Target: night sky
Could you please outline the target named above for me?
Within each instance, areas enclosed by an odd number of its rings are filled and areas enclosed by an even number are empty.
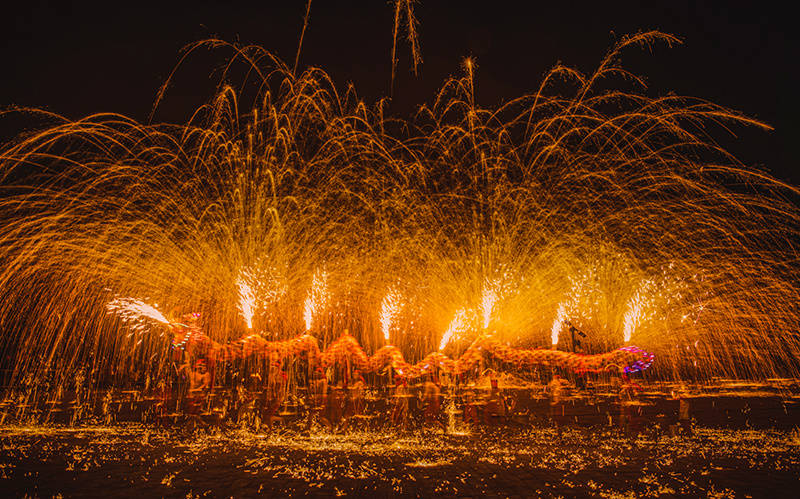
[[[650,96],[671,92],[704,98],[760,119],[776,128],[773,132],[736,129],[738,138],[719,137],[724,145],[746,162],[800,186],[800,157],[796,139],[800,133],[800,65],[800,38],[789,8],[760,2],[637,2],[598,2],[464,1],[424,0],[416,5],[423,64],[418,79],[410,73],[409,45],[404,42],[399,45],[398,75],[390,111],[406,118],[422,103],[430,102],[446,76],[458,74],[463,56],[477,58],[476,90],[478,103],[489,108],[537,88],[544,73],[559,61],[587,73],[592,71],[615,41],[624,34],[656,29],[679,36],[685,43],[677,47],[658,46],[652,51],[628,51],[624,61],[628,68],[647,77]],[[261,45],[292,64],[305,11],[305,0],[264,1],[252,4],[224,2],[83,2],[78,6],[29,1],[5,7],[0,18],[0,58],[0,108],[13,105],[42,107],[75,119],[95,112],[116,112],[146,121],[157,91],[178,60],[180,49],[189,43],[214,36],[230,41]],[[314,0],[300,63],[325,68],[342,90],[348,82],[354,83],[360,96],[369,102],[389,94],[393,9],[385,0]],[[211,97],[217,80],[208,77],[222,59],[201,54],[183,68],[155,121],[186,122],[192,111]],[[4,141],[32,124],[8,116],[0,121],[0,140]]]

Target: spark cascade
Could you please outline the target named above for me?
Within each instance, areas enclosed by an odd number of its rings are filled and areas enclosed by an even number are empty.
[[[249,281],[249,276],[243,273],[237,278],[236,284],[239,292],[239,311],[247,325],[247,329],[252,329],[252,324],[255,306],[255,298],[254,291]]]
[[[800,282],[795,249],[800,220],[798,190],[736,160],[716,139],[730,129],[769,126],[706,100],[651,90],[622,64],[627,53],[641,46],[680,43],[672,36],[649,31],[624,38],[587,74],[559,64],[546,74],[536,90],[497,107],[479,103],[480,68],[471,60],[407,121],[391,114],[388,101],[365,103],[351,86],[342,91],[320,68],[294,71],[262,48],[208,40],[188,48],[184,60],[207,48],[222,59],[219,93],[180,124],[158,123],[160,103],[169,99],[174,85],[165,84],[147,124],[116,114],[97,114],[74,121],[42,110],[20,109],[47,124],[0,147],[0,325],[0,346],[12,389],[33,376],[48,380],[49,391],[71,386],[79,369],[98,377],[91,382],[115,386],[146,378],[152,386],[164,377],[172,346],[159,332],[166,319],[143,302],[114,302],[115,295],[146,297],[169,317],[200,313],[186,344],[201,336],[224,346],[252,336],[252,341],[290,341],[305,330],[327,347],[346,330],[374,356],[391,328],[394,348],[413,366],[429,352],[468,345],[491,327],[492,340],[510,348],[551,347],[566,321],[585,333],[581,349],[592,354],[617,351],[629,339],[657,357],[647,376],[670,378],[798,376]],[[402,279],[402,314],[385,303],[387,284]]]
[[[625,343],[630,342],[633,334],[640,323],[644,318],[644,316],[649,308],[648,298],[653,294],[648,292],[651,282],[644,282],[641,288],[637,290],[633,297],[629,300],[626,312],[623,317],[623,334]]]
[[[499,297],[499,292],[494,283],[486,282],[483,288],[482,297],[480,305],[480,313],[482,320],[482,325],[483,329],[488,328],[491,321],[492,313],[495,305]]]
[[[308,333],[313,328],[314,321],[327,305],[328,299],[328,274],[323,270],[316,270],[313,276],[312,283],[305,302],[304,309],[304,315],[305,329]]]
[[[390,342],[390,334],[394,325],[396,322],[402,307],[402,297],[396,289],[392,287],[382,301],[380,318],[381,328],[385,342]]]
[[[551,329],[551,342],[553,346],[557,345],[559,340],[559,336],[562,328],[566,319],[566,308],[564,303],[560,303],[556,316]]]
[[[439,349],[441,351],[453,340],[458,338],[460,334],[464,333],[469,329],[470,323],[466,309],[460,309],[455,314],[447,329],[440,340]]]

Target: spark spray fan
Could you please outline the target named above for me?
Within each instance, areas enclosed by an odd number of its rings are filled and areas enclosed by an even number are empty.
[[[124,297],[122,298],[115,298],[106,305],[109,313],[113,313],[120,317],[121,322],[134,331],[141,332],[146,329],[151,324],[158,324],[167,326],[172,323],[157,309],[157,303],[155,306],[149,305],[140,299]]]

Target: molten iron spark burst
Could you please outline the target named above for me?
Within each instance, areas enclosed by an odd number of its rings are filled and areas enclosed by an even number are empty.
[[[551,342],[554,347],[558,344],[560,332],[562,329],[567,318],[566,313],[566,305],[562,302],[559,306],[556,316],[551,329]]]
[[[148,296],[175,315],[201,312],[203,334],[222,345],[241,339],[241,322],[258,326],[265,311],[274,340],[289,340],[302,331],[324,331],[324,343],[349,330],[361,345],[377,345],[408,316],[409,333],[391,339],[406,358],[426,356],[425,350],[491,328],[493,339],[542,346],[556,344],[564,320],[576,325],[600,349],[615,349],[631,338],[659,359],[647,372],[661,378],[753,377],[794,376],[800,373],[800,315],[800,265],[794,255],[800,225],[799,190],[737,161],[714,140],[728,128],[768,126],[705,100],[668,94],[656,97],[621,64],[626,52],[638,46],[679,43],[675,37],[650,31],[621,39],[589,76],[560,64],[547,73],[537,90],[498,107],[484,106],[474,98],[482,75],[471,59],[410,121],[391,116],[384,100],[373,105],[358,100],[354,91],[341,91],[320,68],[294,72],[260,47],[240,47],[212,39],[189,48],[186,58],[204,47],[226,52],[220,92],[184,125],[144,124],[120,115],[98,114],[75,121],[28,109],[52,124],[0,148],[0,321],[3,325],[0,349],[13,366],[12,387],[40,368],[56,374],[51,389],[66,388],[77,370],[109,373],[110,386],[122,386],[130,374],[131,344],[117,341],[123,329],[106,315],[107,287],[131,296]],[[157,335],[142,334],[137,353],[154,361],[133,366],[141,377],[163,382],[168,351]],[[109,303],[129,316],[139,332],[168,320],[141,301]],[[394,309],[375,283],[393,282],[403,277],[402,315]],[[254,281],[241,286],[242,269],[254,262],[269,262],[266,280],[254,270]],[[394,2],[401,27],[413,28],[411,2]],[[486,280],[502,268],[514,285]],[[439,337],[453,310],[459,310]]]
[[[314,323],[315,318],[327,307],[328,299],[328,274],[323,270],[318,269],[314,273],[311,286],[308,292],[304,307],[304,319],[306,332],[310,332]]]
[[[126,297],[116,298],[106,305],[108,312],[116,314],[127,327],[135,331],[140,333],[146,330],[150,325],[149,321],[154,321],[163,325],[167,325],[171,323],[156,307],[148,304],[139,299]]]
[[[252,329],[252,323],[255,307],[255,298],[250,275],[245,272],[241,272],[236,282],[239,294],[239,301],[238,303],[239,311],[246,324],[248,329]]]
[[[632,336],[636,329],[647,313],[652,295],[651,288],[651,281],[645,281],[642,285],[635,293],[633,297],[629,300],[627,308],[623,318],[623,328],[624,342],[627,343],[631,341]]]
[[[491,321],[492,313],[495,304],[499,298],[499,291],[494,283],[487,281],[484,284],[479,310],[482,320],[482,329],[487,329]]]
[[[444,349],[450,342],[450,341],[458,338],[462,334],[469,330],[470,322],[467,311],[464,309],[460,309],[455,314],[447,329],[441,339],[439,346],[440,351]]]
[[[382,302],[380,318],[381,330],[383,334],[385,342],[389,342],[392,329],[396,322],[402,307],[402,297],[396,288],[391,288],[387,293]]]

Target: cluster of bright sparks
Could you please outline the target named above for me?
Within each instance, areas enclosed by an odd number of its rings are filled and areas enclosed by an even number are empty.
[[[439,346],[439,350],[443,350],[452,340],[458,338],[469,330],[473,321],[470,318],[466,309],[459,309],[455,314],[447,329],[440,340]]]
[[[381,330],[384,338],[384,341],[389,342],[393,327],[396,323],[403,306],[403,300],[402,296],[397,289],[393,287],[388,292],[382,301],[380,317]]]
[[[556,316],[551,329],[551,342],[553,346],[558,345],[560,333],[567,319],[566,311],[566,307],[565,303],[560,303],[557,311]]]
[[[491,322],[492,314],[497,303],[501,296],[501,287],[497,281],[491,281],[487,279],[484,283],[482,291],[481,303],[479,307],[480,315],[482,322],[482,327],[484,330],[488,328]]]
[[[630,299],[628,302],[627,309],[623,317],[623,336],[625,343],[630,342],[633,335],[637,327],[645,318],[650,311],[650,307],[653,294],[651,289],[652,285],[652,281],[644,281],[641,286]]]
[[[311,331],[316,317],[327,307],[329,301],[328,286],[328,274],[322,269],[317,269],[313,276],[311,286],[308,292],[304,305],[304,315],[305,331]]]
[[[240,313],[246,324],[248,329],[252,329],[253,321],[253,317],[256,305],[256,298],[248,275],[243,272],[237,279],[236,283],[239,294],[239,300],[238,304]]]
[[[157,309],[158,304],[150,305],[139,299],[128,297],[120,297],[112,300],[106,306],[109,313],[115,314],[126,327],[135,332],[141,333],[147,330],[151,327],[150,321],[163,325],[167,325],[171,322]]]

